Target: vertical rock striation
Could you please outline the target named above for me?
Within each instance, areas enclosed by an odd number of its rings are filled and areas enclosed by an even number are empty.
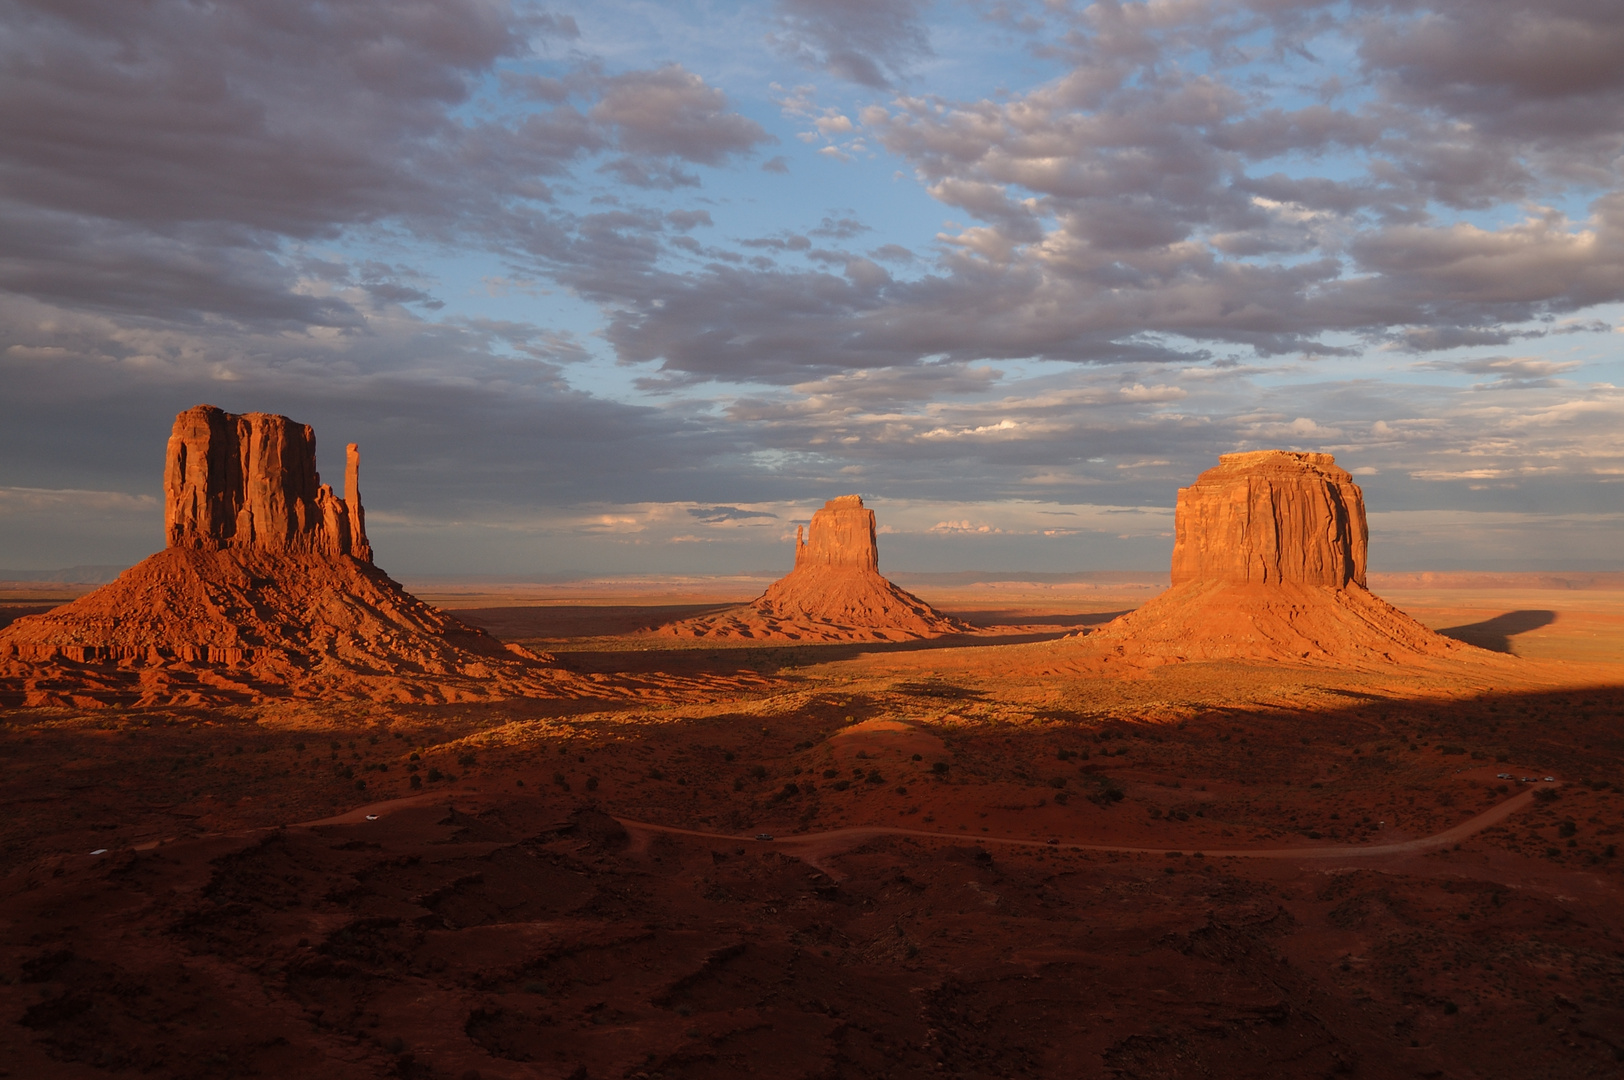
[[[829,500],[814,514],[804,536],[801,527],[797,528],[794,570],[810,572],[825,570],[878,574],[875,512],[865,507],[860,495],[848,495]]]
[[[199,405],[177,415],[167,447],[164,483],[166,546],[201,550],[252,549],[277,552],[348,555],[368,563],[372,559],[358,488],[359,452],[353,443],[347,447],[346,498],[339,498],[330,486],[321,484],[315,465],[315,436],[312,428],[279,415],[259,413],[231,414],[210,405]]]
[[[1273,450],[1220,456],[1220,465],[1201,474],[1193,485],[1178,491],[1171,572],[1173,586],[1193,581],[1219,581],[1237,584],[1291,583],[1339,588],[1365,584],[1368,531],[1362,493],[1348,472],[1336,466],[1331,455]]]

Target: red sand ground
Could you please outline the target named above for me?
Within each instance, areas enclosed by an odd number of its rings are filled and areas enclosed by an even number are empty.
[[[551,651],[580,679],[613,670],[688,689],[656,700],[533,700],[439,704],[296,701],[210,708],[9,708],[1,716],[0,1067],[13,1076],[653,1077],[788,1076],[1618,1076],[1624,1053],[1624,876],[1615,846],[1624,827],[1624,592],[1543,588],[1396,589],[1373,578],[1372,587],[1431,626],[1504,650],[1495,663],[1354,669],[1230,661],[1163,665],[1108,677],[1080,669],[1041,676],[1030,658],[1075,647],[1063,635],[1143,602],[1156,589],[970,585],[925,593],[934,606],[995,631],[969,645],[654,647],[637,631],[662,604],[553,603],[535,591],[465,597],[464,621]]]

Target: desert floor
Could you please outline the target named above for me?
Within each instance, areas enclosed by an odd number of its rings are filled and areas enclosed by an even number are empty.
[[[1624,589],[1529,578],[1372,578],[1375,591],[1431,626],[1496,652],[1495,664],[1347,670],[1280,665],[1181,664],[1108,677],[1065,668],[1078,632],[1141,604],[1166,583],[1153,576],[1065,583],[900,582],[982,631],[957,640],[872,646],[679,643],[640,632],[759,592],[750,579],[531,587],[408,581],[421,596],[590,677],[636,673],[643,697],[444,705],[284,702],[216,709],[8,709],[0,713],[0,1074],[18,1077],[1160,1077],[1572,1077],[1624,1075]],[[0,595],[0,622],[63,600],[43,587]]]

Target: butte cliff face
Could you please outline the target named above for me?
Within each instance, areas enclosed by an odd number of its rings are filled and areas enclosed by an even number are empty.
[[[205,404],[179,414],[167,446],[165,478],[165,549],[122,574],[116,581],[50,613],[24,618],[0,631],[0,695],[30,704],[179,703],[250,700],[272,696],[438,701],[524,694],[565,695],[570,681],[544,664],[414,597],[373,565],[358,489],[359,450],[347,447],[345,497],[319,482],[313,429],[275,414],[231,414]]]
[[[1480,652],[1436,634],[1365,590],[1368,527],[1362,491],[1330,455],[1272,450],[1221,456],[1220,463],[1178,493],[1170,590],[1084,639],[1083,650],[1099,659],[1148,664],[1195,660],[1233,660],[1367,665],[1413,663],[1436,657],[1474,655]]]
[[[797,529],[794,571],[810,574],[829,573],[878,574],[878,561],[875,514],[865,507],[860,495],[847,495],[828,500],[822,508],[814,513],[809,530]]]
[[[167,446],[164,480],[166,546],[204,550],[244,549],[351,556],[367,563],[372,561],[358,488],[359,451],[355,443],[347,445],[346,494],[340,499],[329,485],[322,485],[316,469],[316,443],[313,429],[283,416],[263,413],[231,414],[210,405],[199,405],[178,415]]]
[[[876,641],[916,639],[970,631],[970,626],[936,611],[929,604],[893,584],[879,573],[875,515],[856,494],[828,500],[805,530],[797,528],[794,569],[754,601],[711,615],[662,627],[660,634],[693,638],[819,641]]]
[[[1178,491],[1171,573],[1173,586],[1195,581],[1258,585],[1288,583],[1332,587],[1365,586],[1368,533],[1362,492],[1349,473],[1336,466],[1331,455],[1273,450],[1220,456],[1220,465],[1201,474],[1193,485]]]

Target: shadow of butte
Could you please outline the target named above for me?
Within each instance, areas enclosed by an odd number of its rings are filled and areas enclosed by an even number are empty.
[[[1549,625],[1557,620],[1557,612],[1549,610],[1519,610],[1510,612],[1476,623],[1441,629],[1437,633],[1487,650],[1514,655],[1511,638]]]

